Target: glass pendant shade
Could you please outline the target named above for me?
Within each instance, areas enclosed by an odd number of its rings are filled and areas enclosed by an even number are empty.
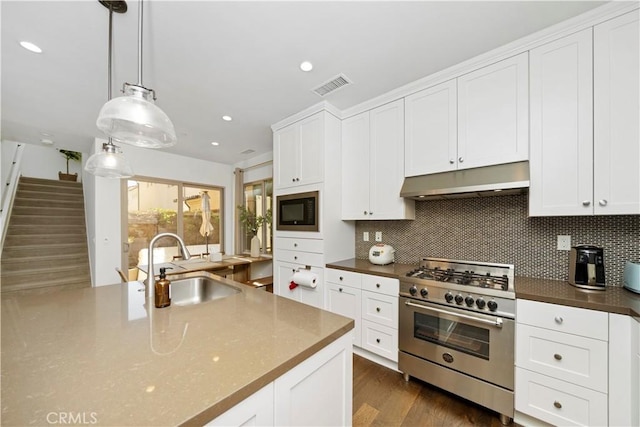
[[[106,178],[119,179],[132,177],[134,174],[132,169],[125,157],[119,152],[118,147],[110,143],[104,143],[101,151],[90,156],[85,165],[85,170],[94,175]]]
[[[125,96],[115,98],[109,101],[102,107],[97,120],[97,127],[110,137],[120,142],[144,148],[161,148],[170,147],[176,144],[177,139],[174,127],[168,116],[158,107],[153,102],[152,91],[140,86],[125,84]]]

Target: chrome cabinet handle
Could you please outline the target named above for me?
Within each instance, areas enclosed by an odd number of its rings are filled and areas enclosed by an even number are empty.
[[[556,401],[554,401],[554,404],[553,404],[555,408],[561,409],[562,408],[562,404],[560,402]]]
[[[590,206],[591,202],[592,201],[586,200],[585,199],[582,203],[583,206],[586,207]]]
[[[599,205],[604,207],[605,206],[607,205],[607,200],[603,199],[599,200]]]
[[[460,163],[464,162],[464,158],[463,157],[459,157],[459,159],[458,159]]]
[[[563,322],[563,318],[560,316],[556,316],[555,319],[554,319],[557,324],[562,324]]]
[[[562,355],[558,354],[554,354],[554,358],[559,361],[562,360]]]

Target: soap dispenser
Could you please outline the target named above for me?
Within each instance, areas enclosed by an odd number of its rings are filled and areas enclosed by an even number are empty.
[[[155,308],[161,308],[170,306],[171,302],[170,295],[170,280],[166,279],[166,269],[172,269],[169,267],[164,268],[160,268],[160,274],[159,279],[155,283]]]

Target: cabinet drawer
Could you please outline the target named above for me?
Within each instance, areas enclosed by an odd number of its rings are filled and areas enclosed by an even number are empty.
[[[290,250],[304,252],[323,253],[323,240],[319,239],[312,239],[290,238],[279,237],[275,239],[275,248],[278,250]]]
[[[517,312],[516,316],[518,323],[526,324],[552,330],[608,341],[608,313],[585,309],[518,299],[517,302]]]
[[[549,423],[556,425],[604,426],[608,424],[608,418],[607,395],[605,394],[549,377],[518,367],[516,371],[516,382],[515,405],[516,410]]]
[[[361,290],[338,284],[326,282],[326,309],[331,312],[350,318],[354,320],[354,324],[353,345],[361,347]]]
[[[362,348],[363,348],[397,363],[398,357],[398,334],[396,329],[388,327],[372,322],[363,319],[362,324]]]
[[[349,271],[333,269],[327,269],[327,281],[333,283],[334,283],[359,289],[361,288],[362,274]]]
[[[397,297],[399,293],[399,280],[394,278],[363,274],[362,277],[362,289],[374,292],[380,293]]]
[[[281,261],[311,266],[322,267],[324,263],[323,260],[323,255],[314,253],[284,250],[279,250],[275,256],[277,261]]]
[[[530,326],[518,324],[516,328],[517,334],[516,365],[523,368],[598,391],[607,393],[608,373],[608,346],[607,342]]]
[[[376,323],[396,329],[398,328],[398,296],[392,296],[366,291],[362,291],[362,318]]]

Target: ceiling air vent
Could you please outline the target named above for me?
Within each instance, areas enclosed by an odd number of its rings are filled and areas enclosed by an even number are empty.
[[[247,149],[243,151],[239,154],[247,155],[245,154],[250,154],[255,152],[255,150],[251,149]]]
[[[312,90],[317,94],[322,97],[352,83],[344,74],[340,74],[316,88]]]

